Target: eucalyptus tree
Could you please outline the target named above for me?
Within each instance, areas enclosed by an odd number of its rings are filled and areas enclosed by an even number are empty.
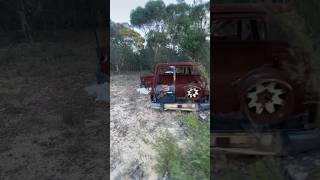
[[[198,0],[192,6],[180,0],[177,4],[170,4],[166,6],[161,0],[147,2],[144,7],[138,7],[131,12],[131,24],[136,27],[141,29],[145,32],[147,43],[146,48],[152,50],[154,55],[153,60],[154,63],[165,59],[163,53],[168,53],[167,58],[174,54],[181,57],[189,57],[190,60],[199,61],[206,55],[208,57],[204,57],[208,60],[209,44],[207,39],[209,36],[209,2],[203,3]],[[204,47],[208,49],[206,53]],[[161,54],[162,58],[159,58]]]
[[[116,71],[120,72],[120,70],[126,67],[133,66],[137,64],[136,60],[136,56],[140,51],[143,47],[144,40],[140,34],[132,29],[127,24],[123,24],[117,23],[111,21],[110,26],[110,46],[111,52],[110,50],[111,62],[112,66]]]

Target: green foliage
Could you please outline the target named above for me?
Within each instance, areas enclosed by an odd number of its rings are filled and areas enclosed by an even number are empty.
[[[276,14],[273,18],[274,24],[272,24],[272,28],[276,31],[277,37],[272,38],[280,41],[280,39],[284,41],[289,43],[292,51],[291,52],[293,56],[300,60],[299,64],[292,64],[286,63],[285,67],[291,76],[291,78],[301,82],[305,82],[304,75],[307,68],[305,62],[312,64],[315,62],[312,58],[314,52],[312,40],[308,34],[305,24],[304,19],[300,16],[294,11],[287,13]],[[310,85],[311,82],[306,82]]]
[[[208,46],[206,46],[206,32],[202,29],[193,27],[189,27],[191,28],[188,28],[182,38],[182,40],[181,47],[182,47],[184,52],[190,56],[191,56],[191,58],[198,62],[200,61],[200,58],[203,53],[204,50],[205,52],[205,48],[208,48]]]
[[[208,122],[201,122],[194,114],[190,114],[183,118],[183,123],[187,130],[187,136],[185,140],[181,141],[178,136],[175,136],[167,132],[157,139],[156,143],[153,145],[158,153],[157,163],[155,169],[160,176],[165,176],[170,179],[187,179],[200,179],[202,180],[209,179],[210,170],[210,166],[209,141],[209,127]]]
[[[182,1],[176,4],[170,4],[166,6],[161,0],[154,1],[148,1],[144,7],[138,7],[132,11],[130,16],[132,25],[145,31],[146,35],[146,48],[142,51],[147,52],[150,56],[149,63],[150,67],[159,62],[190,61],[195,61],[200,62],[206,66],[204,67],[210,67],[208,66],[210,60],[209,51],[209,2],[205,3],[199,3],[200,1],[193,5],[192,6]],[[146,62],[146,59],[141,60]]]
[[[148,1],[145,6],[145,9],[148,16],[148,20],[152,22],[153,21],[157,22],[161,21],[164,15],[165,5],[163,1],[161,0],[151,0],[153,1]]]
[[[285,39],[293,48],[302,52],[311,53],[313,50],[313,43],[310,37],[306,28],[304,19],[296,13],[293,11],[288,13],[283,13],[274,15],[273,19],[275,20],[278,25],[280,29],[280,35],[283,37],[281,38],[285,37]]]
[[[145,11],[142,7],[138,6],[140,7],[137,7],[134,11],[133,9],[130,15],[130,19],[131,23],[132,24],[140,28],[141,28],[143,24],[144,24],[147,17],[146,17],[147,15]]]
[[[111,62],[113,66],[110,66],[115,70],[127,70],[150,69],[158,63],[165,62],[194,61],[200,62],[206,69],[202,72],[209,72],[210,57],[209,34],[209,21],[208,17],[209,13],[209,3],[198,3],[191,6],[182,1],[177,4],[170,4],[166,6],[162,0],[152,0],[147,2],[144,7],[138,7],[130,12],[130,21],[133,26],[144,31],[145,35],[145,40],[131,27],[121,25],[117,23],[111,22],[110,32],[111,36]]]
[[[209,81],[210,83],[210,69],[206,68],[204,67],[206,66],[201,65],[199,68],[200,75],[204,78],[204,81],[208,83]]]
[[[145,6],[145,8],[139,7],[132,11],[130,15],[131,20],[131,24],[140,28],[144,28],[149,30],[160,31],[160,24],[162,20],[165,15],[165,5],[163,1],[159,0],[154,0],[156,1],[148,1]]]
[[[181,166],[183,165],[182,157],[181,154],[182,154],[181,150],[178,145],[177,140],[176,138],[167,132],[167,134],[165,134],[160,138],[158,139],[157,144],[155,147],[159,154],[158,153],[159,156],[157,164],[154,169],[160,174],[158,175],[164,176],[169,170],[171,174],[176,174],[182,171],[183,172],[184,171]]]
[[[140,64],[138,58],[138,53],[143,47],[144,40],[139,33],[130,28],[125,25],[117,23],[111,22],[110,25],[110,37],[111,35],[110,44],[111,51],[110,55],[111,63],[111,68],[114,70],[119,71],[122,69],[128,69],[133,68],[138,69]]]
[[[318,14],[318,12],[320,8],[320,2],[316,0],[302,1],[297,0],[293,0],[295,8],[296,8],[298,14],[304,18],[305,20],[306,26],[309,32],[313,36],[311,37],[319,42],[320,34],[318,33],[315,32],[320,32],[320,24]]]

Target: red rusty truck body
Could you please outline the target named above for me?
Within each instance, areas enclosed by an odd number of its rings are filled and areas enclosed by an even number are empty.
[[[209,104],[209,93],[208,86],[206,82],[201,75],[199,70],[200,64],[196,63],[188,62],[179,62],[175,63],[163,63],[157,64],[154,68],[152,76],[145,76],[141,77],[141,85],[146,88],[149,88],[150,92],[151,106],[152,108],[182,110],[191,110],[204,109],[208,108]]]
[[[306,81],[310,76],[310,66],[307,60],[295,55],[294,51],[286,41],[281,38],[273,38],[271,32],[274,32],[270,14],[287,9],[285,6],[279,5],[264,6],[252,4],[214,4],[211,13],[212,41],[211,48],[211,76],[210,80],[211,88],[211,121],[210,125],[211,135],[211,147],[217,150],[233,153],[269,155],[292,153],[300,152],[320,147],[320,132],[314,126],[314,118],[311,118],[312,112],[310,107],[316,107],[316,105],[307,105],[307,95],[317,99],[310,91],[306,91]],[[303,70],[300,74],[302,81],[293,78],[285,68],[289,66],[296,68],[303,66]]]
[[[256,124],[270,124],[284,121],[287,117],[292,116],[301,115],[305,113],[305,84],[292,79],[285,68],[286,64],[296,67],[303,65],[308,69],[309,64],[303,60],[296,57],[288,43],[271,37],[270,29],[274,28],[270,23],[270,13],[284,9],[282,6],[275,6],[266,8],[262,6],[251,4],[218,4],[213,6],[213,14],[211,15],[212,35],[213,39],[212,46],[211,77],[210,79],[213,93],[212,96],[213,102],[211,107],[214,114],[241,114],[245,116]],[[307,79],[307,69],[303,74],[303,79]]]

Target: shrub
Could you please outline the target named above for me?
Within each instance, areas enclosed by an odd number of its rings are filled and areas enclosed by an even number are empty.
[[[203,122],[198,119],[194,114],[190,114],[182,118],[187,134],[183,140],[179,140],[178,135],[174,135],[167,132],[158,138],[154,146],[158,154],[157,162],[155,168],[156,171],[159,175],[168,179],[204,179],[202,180],[209,179],[210,169],[209,137],[209,125],[207,121]]]

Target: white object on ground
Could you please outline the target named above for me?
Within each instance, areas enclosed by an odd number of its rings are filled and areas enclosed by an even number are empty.
[[[149,94],[150,91],[146,88],[137,88],[136,90],[141,94],[147,94],[145,95]]]
[[[96,101],[110,101],[109,94],[110,94],[109,89],[109,85],[106,81],[106,83],[100,84],[93,84],[89,85],[84,88],[86,92],[90,95],[95,95],[96,97]]]
[[[205,120],[209,115],[209,113],[207,112],[199,112],[199,117],[203,120]]]

